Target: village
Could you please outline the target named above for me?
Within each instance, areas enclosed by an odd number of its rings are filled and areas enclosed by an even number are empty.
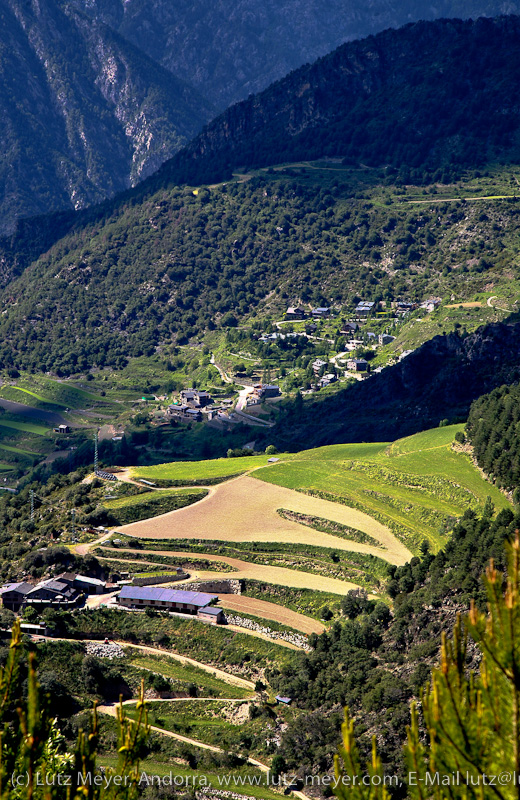
[[[214,397],[208,387],[186,387],[169,397],[165,395],[142,399],[168,404],[154,413],[155,424],[181,424],[204,423],[216,428],[227,428],[240,423],[255,426],[271,425],[276,412],[276,405],[283,397],[300,390],[303,396],[324,390],[333,391],[349,382],[363,380],[382,371],[385,367],[405,358],[413,351],[408,349],[393,353],[388,346],[395,342],[400,329],[414,311],[430,314],[440,306],[441,298],[433,297],[420,304],[403,300],[390,303],[360,300],[348,315],[335,306],[307,308],[302,305],[289,305],[281,319],[270,322],[260,332],[250,331],[243,346],[245,331],[227,332],[230,350],[235,341],[244,348],[233,354],[235,362],[230,365],[222,358],[225,368],[212,355],[212,363],[220,374],[224,388],[230,391]],[[236,362],[236,358],[244,359],[244,363]],[[247,367],[245,361],[254,362]]]

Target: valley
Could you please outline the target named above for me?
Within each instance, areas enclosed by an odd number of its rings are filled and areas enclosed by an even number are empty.
[[[428,14],[458,13],[476,18],[416,22],[406,2],[325,7],[320,0],[257,8],[250,4],[111,0],[8,1],[0,17],[0,104],[5,120],[0,261],[0,702],[1,800],[276,800],[284,796],[312,800],[425,800],[408,776],[434,768],[452,776],[465,767],[465,782],[429,792],[437,800],[516,800],[514,785],[494,794],[477,777],[518,772],[520,592],[520,231],[519,112],[514,100],[519,74],[520,19],[495,4],[443,2]],[[59,783],[33,783],[38,775],[72,778],[66,793]],[[91,772],[107,785],[80,788]],[[376,777],[381,783],[355,784],[360,775]],[[348,777],[347,787],[332,783],[332,775]]]
[[[109,767],[115,763],[110,743],[117,709],[114,680],[123,691],[125,713],[135,718],[139,680],[143,678],[150,710],[152,751],[143,761],[142,770],[160,776],[174,760],[176,772],[218,786],[224,769],[244,788],[234,788],[237,794],[273,800],[279,795],[264,777],[274,753],[267,730],[288,745],[291,726],[309,724],[299,701],[284,708],[274,697],[291,675],[300,655],[309,659],[320,637],[332,636],[338,624],[344,625],[351,603],[364,603],[387,622],[395,593],[390,583],[411,564],[429,563],[449,542],[451,529],[470,514],[484,515],[491,502],[499,518],[511,514],[509,499],[482,476],[455,437],[463,432],[463,425],[444,426],[389,443],[338,445],[295,453],[279,453],[270,464],[264,455],[128,468],[117,481],[104,483],[84,469],[71,487],[56,487],[35,519],[23,564],[35,574],[42,570],[33,554],[56,548],[33,549],[58,508],[76,505],[76,532],[63,532],[59,538],[63,553],[58,557],[82,561],[114,581],[122,577],[178,589],[219,586],[217,603],[228,619],[228,625],[209,625],[198,619],[154,610],[134,613],[117,608],[115,582],[109,595],[89,598],[85,608],[71,612],[47,610],[41,615],[52,637],[37,645],[41,663],[54,670],[64,691],[76,692],[73,686],[74,664],[89,664],[88,692],[101,693],[100,724],[105,739],[99,762]],[[95,508],[97,516],[133,508],[139,521],[105,527],[101,536],[85,525],[84,514]],[[161,514],[167,499],[178,497],[190,505]],[[181,568],[189,576],[171,583],[172,573]],[[18,568],[13,562],[3,580],[15,578]],[[226,588],[226,581],[236,582],[240,592]],[[63,648],[70,648],[67,666],[62,658]],[[257,781],[252,795],[248,780]]]

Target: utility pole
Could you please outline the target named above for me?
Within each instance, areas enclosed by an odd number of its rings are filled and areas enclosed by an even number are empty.
[[[76,539],[75,517],[76,510],[74,507],[71,512],[72,520],[72,538],[74,542]]]
[[[30,515],[31,522],[34,521],[34,490],[30,489],[30,502],[31,506]]]
[[[95,448],[94,459],[94,470],[96,474],[98,470],[98,432],[96,429],[94,437]]]

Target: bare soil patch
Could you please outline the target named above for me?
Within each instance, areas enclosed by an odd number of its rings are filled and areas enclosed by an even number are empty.
[[[316,633],[320,634],[325,630],[325,626],[318,621],[277,604],[241,595],[219,595],[219,605],[227,610],[249,614],[263,619],[272,620],[289,626],[306,634]]]
[[[388,528],[361,511],[336,503],[307,495],[282,487],[260,481],[248,476],[241,476],[218,486],[204,499],[187,507],[160,516],[119,527],[120,531],[139,538],[172,539],[191,538],[197,541],[212,540],[243,542],[266,542],[270,541],[306,544],[363,553],[370,553],[397,565],[405,564],[413,555],[392,533]],[[276,510],[281,507],[295,512],[327,519],[363,531],[382,544],[383,549],[311,529],[292,521],[280,517]]]

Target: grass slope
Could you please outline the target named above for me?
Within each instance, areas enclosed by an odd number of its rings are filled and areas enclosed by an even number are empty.
[[[208,482],[209,483],[243,473],[256,468],[266,466],[269,456],[265,455],[249,456],[239,458],[206,460],[198,462],[176,462],[161,464],[155,466],[134,468],[131,472],[132,477],[137,480],[142,479],[150,480],[159,484],[163,483],[185,485]]]
[[[288,461],[283,461],[268,470],[259,469],[255,473],[255,478],[286,487],[312,493],[359,508],[387,525],[414,551],[424,538],[436,549],[443,544],[455,518],[459,517],[467,507],[481,507],[489,495],[498,510],[508,506],[508,501],[496,487],[485,481],[466,455],[454,451],[451,446],[456,432],[463,429],[462,424],[430,430],[389,444],[335,445],[302,452]]]
[[[183,664],[175,661],[171,658],[151,655],[144,655],[136,649],[128,648],[127,653],[130,657],[132,665],[141,669],[148,670],[177,682],[192,684],[200,690],[202,695],[210,693],[214,696],[224,698],[248,698],[252,694],[246,690],[225,682],[202,670],[190,664]]]

